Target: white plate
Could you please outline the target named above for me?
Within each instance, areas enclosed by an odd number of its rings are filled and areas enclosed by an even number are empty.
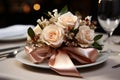
[[[47,62],[42,63],[38,64],[36,64],[32,63],[28,56],[25,52],[24,50],[22,51],[16,55],[16,59],[22,63],[27,65],[41,68],[45,68],[49,69],[49,67],[47,63]],[[102,63],[106,61],[108,57],[108,54],[101,54],[101,56],[99,56],[97,60],[96,61],[96,62],[90,64],[80,65],[75,65],[77,69],[78,68],[82,68],[87,67],[94,66],[98,64]]]
[[[4,28],[0,28],[0,41],[8,41],[12,40],[10,41],[15,40],[19,40],[24,39],[28,36],[26,35],[27,33],[27,29],[30,27],[34,28],[33,27],[35,26],[31,25],[24,25],[18,24],[16,25],[12,25]]]

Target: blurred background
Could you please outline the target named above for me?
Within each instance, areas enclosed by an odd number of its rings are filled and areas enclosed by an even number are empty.
[[[57,9],[60,11],[65,5],[67,5],[69,10],[72,12],[76,12],[77,11],[84,17],[88,15],[94,16],[92,18],[92,20],[97,21],[97,12],[98,0],[0,0],[0,28],[6,27],[11,25],[18,24],[30,24],[35,25],[38,23],[36,22],[38,18],[41,18],[41,16],[47,17],[46,16],[44,13],[47,13],[47,11],[51,11],[56,8]],[[104,30],[100,27],[99,23],[97,23],[97,27],[99,27],[95,30],[98,32],[104,32]],[[119,35],[120,35],[120,23],[118,28],[117,26],[117,28],[114,32],[114,34]]]

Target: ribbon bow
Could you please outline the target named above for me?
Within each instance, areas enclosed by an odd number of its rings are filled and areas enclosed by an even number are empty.
[[[77,61],[81,64],[86,64],[95,62],[97,58],[98,53],[96,49],[92,48],[88,48],[72,47],[65,47],[57,49],[55,49],[48,47],[36,48],[34,49],[28,46],[25,46],[25,50],[27,54],[28,53],[30,56],[31,60],[35,63],[40,63],[47,59],[49,59],[48,62],[49,67],[53,70],[57,72],[58,74],[62,75],[73,76],[82,77],[76,68],[72,61],[72,59],[78,60]]]

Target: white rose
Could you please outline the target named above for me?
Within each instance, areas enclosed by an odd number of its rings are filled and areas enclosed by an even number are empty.
[[[91,27],[84,25],[79,27],[79,31],[76,36],[76,38],[81,46],[83,47],[87,47],[93,43],[94,42],[93,38],[94,40],[94,30],[93,30],[89,28]]]
[[[46,26],[43,30],[40,37],[42,41],[48,45],[49,45],[55,48],[58,47],[60,47],[63,41],[64,33],[64,32],[63,28],[60,27],[56,25],[48,25],[50,26]]]
[[[70,27],[70,28],[75,26],[77,20],[77,16],[75,16],[70,12],[68,12],[64,14],[59,17],[58,18],[58,22],[56,23],[60,25],[60,23],[63,28],[64,28],[68,27],[66,28]]]

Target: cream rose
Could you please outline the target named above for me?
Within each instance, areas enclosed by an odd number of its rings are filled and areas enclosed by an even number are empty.
[[[83,47],[87,47],[93,43],[94,42],[93,38],[94,40],[94,30],[90,29],[90,27],[85,25],[79,27],[79,32],[77,34],[75,38],[78,40],[79,44]]]
[[[50,26],[46,26],[43,30],[40,37],[42,42],[46,43],[46,44],[51,46],[55,48],[58,47],[60,47],[63,41],[64,33],[64,32],[63,28],[60,27],[56,25],[48,25]]]
[[[75,26],[77,20],[77,16],[75,16],[70,12],[68,12],[64,14],[59,17],[58,18],[58,22],[56,23],[60,25],[64,28],[65,28],[68,27],[66,28],[70,27],[70,28]]]

